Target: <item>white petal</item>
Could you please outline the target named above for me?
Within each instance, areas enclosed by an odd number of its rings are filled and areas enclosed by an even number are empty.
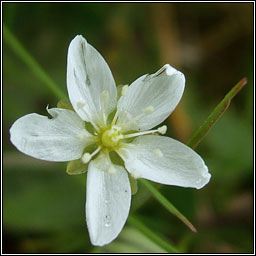
[[[90,162],[87,179],[86,208],[86,217],[90,238],[93,245],[102,246],[109,243],[116,238],[121,231],[125,223],[129,213],[131,197],[131,191],[128,176],[124,168],[116,165],[110,165],[105,156],[101,154],[94,160]]]
[[[67,84],[69,97],[73,107],[83,120],[90,122],[93,122],[99,125],[101,123],[102,113],[103,113],[105,119],[113,111],[116,106],[117,96],[117,89],[111,72],[106,62],[96,49],[89,44],[87,42],[80,34],[71,41],[68,51],[67,76]]]
[[[117,123],[120,125],[129,122],[129,119],[139,117],[137,122],[130,122],[130,125],[126,127],[126,130],[140,129],[141,130],[147,130],[152,128],[159,124],[167,118],[175,108],[181,99],[184,90],[185,82],[185,78],[183,74],[167,64],[154,74],[152,75],[145,75],[139,78],[130,85],[129,88],[124,96],[120,98],[117,108],[120,114]]]
[[[11,141],[20,151],[26,154],[39,159],[51,161],[68,161],[80,158],[85,146],[90,143],[90,137],[92,137],[85,129],[84,123],[78,115],[74,111],[56,108],[48,109],[53,118],[49,118],[35,113],[26,115],[16,120],[10,129]]]
[[[209,182],[211,176],[208,172],[208,169],[201,157],[197,153],[187,146],[173,139],[163,136],[145,135],[147,136],[141,136],[137,138],[131,143],[129,147],[123,147],[118,152],[125,162],[125,166],[129,172],[143,178],[151,180],[163,184],[180,186],[185,187],[201,188]]]

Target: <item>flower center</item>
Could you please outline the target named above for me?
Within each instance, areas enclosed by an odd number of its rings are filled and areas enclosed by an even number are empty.
[[[109,129],[108,129],[102,133],[101,141],[102,141],[103,146],[107,147],[108,148],[112,148],[117,146],[120,140],[124,138],[124,136],[120,133],[121,129],[121,127],[114,125]]]
[[[109,158],[108,153],[112,151],[117,151],[120,146],[124,146],[126,143],[122,144],[120,143],[122,139],[127,139],[143,135],[156,133],[165,134],[167,129],[165,125],[154,130],[144,131],[127,134],[123,134],[121,133],[122,129],[121,127],[116,125],[113,125],[105,130],[98,134],[96,133],[94,134],[98,136],[97,140],[97,144],[98,146],[95,151],[91,153],[87,152],[85,152],[81,158],[82,162],[86,164],[96,155],[102,150],[106,153],[107,157]],[[158,156],[162,156],[162,152],[160,150],[156,150],[156,152],[155,152]]]

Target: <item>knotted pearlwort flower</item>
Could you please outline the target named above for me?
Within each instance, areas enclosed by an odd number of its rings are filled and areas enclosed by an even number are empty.
[[[185,79],[183,74],[167,64],[154,74],[141,76],[130,85],[117,88],[111,72],[103,57],[80,35],[73,39],[68,49],[67,82],[68,93],[73,110],[58,108],[46,109],[53,118],[50,118],[33,113],[20,118],[12,126],[10,130],[12,143],[23,153],[39,159],[51,161],[70,161],[69,166],[78,166],[74,173],[82,173],[88,170],[86,201],[86,219],[92,244],[101,246],[110,242],[117,237],[124,225],[129,213],[131,198],[130,175],[136,178],[143,178],[164,184],[186,187],[201,188],[209,181],[210,175],[204,162],[198,154],[185,145],[173,139],[157,135],[166,133],[166,126],[150,130],[165,120],[172,112],[182,97],[185,84]]]

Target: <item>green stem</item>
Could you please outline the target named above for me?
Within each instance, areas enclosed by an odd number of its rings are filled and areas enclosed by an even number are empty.
[[[196,232],[196,229],[192,224],[177,208],[165,197],[148,181],[143,179],[140,179],[140,181],[143,185],[147,187],[147,188],[153,195],[166,209],[177,217],[194,232]]]
[[[216,107],[203,124],[195,133],[192,137],[187,144],[190,147],[194,149],[201,141],[206,135],[216,122],[223,114],[227,109],[229,106],[232,99],[244,86],[247,82],[247,78],[244,78],[238,82],[226,95],[223,99]]]
[[[56,97],[61,99],[66,98],[66,96],[59,88],[56,84],[47,74],[43,69],[36,61],[26,50],[22,45],[12,33],[4,23],[3,26],[3,39],[7,44],[22,61],[31,69],[38,78],[40,80],[41,80]]]
[[[194,149],[201,141],[213,126],[216,122],[223,114],[227,109],[232,99],[244,86],[247,82],[247,78],[244,78],[238,82],[226,95],[223,99],[216,107],[203,124],[195,133],[193,137],[191,138],[187,144],[190,147]],[[194,232],[196,232],[195,228],[189,220],[177,210],[175,206],[166,198],[158,191],[162,186],[157,189],[147,180],[140,179],[140,181],[143,185],[147,187],[147,188],[155,198],[161,204],[173,214],[176,216]]]
[[[147,227],[137,218],[130,214],[128,220],[128,222],[138,229],[138,230],[151,240],[153,241],[168,253],[178,253],[180,252],[178,248],[175,247],[154,233]]]

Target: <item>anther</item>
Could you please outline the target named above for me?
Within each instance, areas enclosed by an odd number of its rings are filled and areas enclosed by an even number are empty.
[[[86,164],[90,161],[92,157],[91,154],[87,153],[85,153],[82,157],[82,161],[85,165]]]
[[[90,154],[91,153],[85,153],[82,157],[81,159],[83,163],[87,164],[92,158],[95,154],[96,155],[101,149],[101,146],[99,146],[94,152]]]
[[[167,130],[167,126],[165,125],[163,126],[158,128],[157,131],[162,134],[165,134]]]

